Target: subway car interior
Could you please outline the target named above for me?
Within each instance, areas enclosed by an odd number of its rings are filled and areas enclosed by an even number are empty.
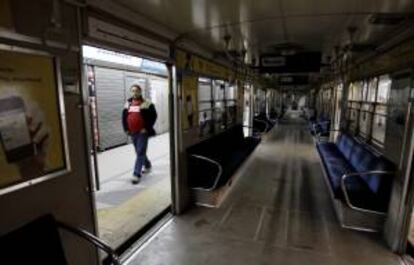
[[[0,0],[0,212],[0,265],[33,264],[80,265],[105,264],[125,265],[292,264],[414,265],[414,0],[221,0]]]

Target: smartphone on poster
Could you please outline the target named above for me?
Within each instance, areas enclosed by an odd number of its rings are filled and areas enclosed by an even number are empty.
[[[20,161],[35,155],[36,151],[36,147],[31,138],[29,128],[27,123],[25,103],[24,103],[23,99],[17,96],[12,96],[0,99],[0,141],[8,163],[12,163]]]

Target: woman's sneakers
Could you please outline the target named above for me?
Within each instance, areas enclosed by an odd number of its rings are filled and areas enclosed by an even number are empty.
[[[132,184],[136,185],[137,184],[139,183],[141,179],[141,175],[133,175]]]

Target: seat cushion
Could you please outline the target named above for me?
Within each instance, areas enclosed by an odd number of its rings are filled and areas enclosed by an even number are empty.
[[[336,145],[332,143],[320,143],[316,146],[319,152],[324,166],[329,180],[333,191],[336,197],[340,191],[340,184],[342,176],[347,173],[353,172],[353,168],[338,149]]]
[[[347,173],[353,172],[353,169],[351,165],[344,159],[338,157],[334,158],[332,157],[327,161],[325,160],[326,169],[328,177],[330,181],[332,188],[334,192],[335,196],[338,196],[341,191],[340,190],[341,180],[343,175]]]
[[[353,177],[346,178],[345,184],[349,199],[352,205],[360,208],[383,212],[387,212],[388,204],[389,200],[385,200],[380,194],[373,193],[364,180],[357,176]],[[338,193],[341,199],[345,201],[343,193]]]
[[[260,139],[250,137],[245,138],[243,134],[243,128],[241,125],[237,125],[202,142],[190,147],[187,149],[188,159],[188,171],[190,176],[190,186],[195,187],[210,188],[214,185],[218,171],[217,166],[209,162],[195,158],[190,155],[194,154],[204,156],[218,162],[222,167],[223,172],[217,187],[224,185],[248,156],[255,148],[260,143]]]
[[[332,156],[342,156],[341,152],[339,150],[335,144],[330,142],[319,142],[321,143],[317,143],[317,148],[322,155],[327,158],[331,157]]]

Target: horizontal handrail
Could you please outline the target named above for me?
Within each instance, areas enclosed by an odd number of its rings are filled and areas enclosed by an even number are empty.
[[[258,131],[254,126],[251,126],[243,125],[244,128],[247,128],[252,129],[257,132],[264,133],[262,131]]]
[[[116,253],[114,249],[101,239],[87,231],[83,229],[71,226],[65,223],[57,221],[58,226],[63,229],[70,232],[91,243],[96,247],[108,254],[109,257],[112,264],[117,265],[121,265],[121,263],[119,257]]]
[[[341,181],[341,188],[345,198],[346,203],[351,209],[362,212],[380,215],[384,215],[387,213],[378,211],[363,208],[356,206],[352,204],[347,191],[345,184],[345,180],[350,177],[356,176],[367,175],[392,175],[396,173],[391,171],[373,170],[373,171],[357,172],[347,173],[342,176]]]
[[[192,189],[206,191],[211,191],[215,189],[216,188],[221,177],[223,172],[223,169],[220,163],[212,159],[205,156],[200,155],[196,154],[191,154],[191,158],[192,157],[205,161],[206,161],[213,164],[218,167],[218,172],[215,178],[214,184],[209,188],[206,188],[196,187]]]

